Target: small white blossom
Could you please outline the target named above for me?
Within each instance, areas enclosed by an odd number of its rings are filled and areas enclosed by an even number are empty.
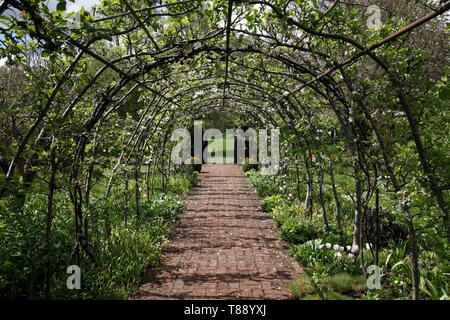
[[[333,246],[333,249],[336,251],[338,251],[340,246],[336,244]]]
[[[344,247],[342,246],[340,246],[339,249],[342,253],[344,251]]]
[[[348,259],[352,261],[353,262],[355,262],[355,256],[351,253],[348,254]]]
[[[325,245],[327,249],[330,249],[331,247],[331,243],[326,243]]]
[[[342,254],[340,252],[336,252],[334,256],[334,257],[338,257],[336,258],[340,259],[342,258]]]
[[[348,245],[349,246],[346,246],[347,251],[351,252],[352,246]]]
[[[372,245],[373,244],[367,243],[366,244],[366,249],[369,250],[371,249]]]
[[[359,246],[357,245],[352,245],[351,253],[352,253],[354,254],[359,252]]]

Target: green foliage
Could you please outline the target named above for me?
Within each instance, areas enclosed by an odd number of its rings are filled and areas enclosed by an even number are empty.
[[[328,251],[324,249],[324,245],[321,239],[315,239],[307,241],[303,244],[296,246],[291,246],[290,251],[293,257],[301,264],[306,266],[311,265],[316,261],[325,261],[330,257],[326,256]]]
[[[287,203],[281,203],[283,204],[277,206],[273,208],[271,214],[273,217],[278,227],[280,227],[284,224],[286,220],[290,218],[299,216],[299,212],[297,207],[293,206],[291,206]]]
[[[198,178],[197,171],[193,170],[195,171],[191,174],[185,173],[176,174],[170,177],[168,185],[168,191],[179,195],[183,195],[187,194],[192,191],[195,186],[196,186],[198,182]],[[193,166],[200,166],[201,171],[201,165],[195,165]]]
[[[305,273],[293,280],[290,285],[291,292],[292,292],[295,299],[310,300],[351,300],[360,298],[365,290],[365,277],[360,275],[356,276],[352,276],[344,273],[331,276],[324,276],[319,278],[315,278]]]
[[[166,241],[165,235],[168,231],[168,227],[164,219],[155,217],[152,219],[147,219],[144,226],[136,227],[132,226],[127,228],[119,227],[112,229],[110,237],[101,239],[96,245],[98,245],[97,258],[101,267],[99,268],[91,264],[88,268],[84,267],[87,271],[83,278],[83,298],[127,299],[134,291],[139,284],[143,272],[149,267],[156,266],[161,258],[161,250]]]
[[[45,196],[32,195],[23,208],[23,212],[5,215],[1,218],[0,223],[4,227],[0,229],[0,295],[1,299],[18,298],[38,298],[42,293],[45,276],[45,268],[47,256],[45,249],[45,207]],[[73,246],[72,221],[70,213],[64,205],[70,200],[66,197],[56,204],[55,212],[59,213],[55,215],[52,236],[52,245],[51,260],[55,267],[54,272],[64,273]]]
[[[202,164],[200,163],[195,163],[195,157],[190,157],[189,162],[188,160],[185,164],[185,169],[188,174],[192,174],[195,172],[199,173],[202,169]]]
[[[420,275],[420,287],[422,292],[429,298],[436,300],[449,300],[449,291],[448,282],[450,274],[449,262],[448,259],[442,258],[434,252],[430,251],[422,251],[419,259]]]
[[[139,222],[134,215],[135,205],[132,201],[128,207],[128,222],[125,227],[123,220],[124,207],[123,198],[92,197],[90,205],[83,214],[89,223],[90,250],[94,257],[93,261],[83,250],[81,255],[82,281],[82,290],[76,294],[82,298],[127,299],[137,287],[144,271],[149,267],[156,266],[161,258],[161,250],[167,241],[166,236],[170,229],[170,224],[177,219],[177,215],[185,207],[179,197],[171,193],[155,193],[149,201],[144,200],[140,202],[141,215]],[[44,297],[46,267],[45,234],[45,196],[32,196],[27,200],[22,213],[5,216],[0,222],[0,297],[4,299],[19,298],[40,298]],[[71,264],[70,259],[74,241],[72,230],[74,224],[72,211],[67,209],[68,197],[58,193],[55,203],[51,236],[52,240],[51,254],[52,274],[50,298],[71,298],[74,293],[66,288],[65,283],[67,278],[66,267]],[[196,176],[182,174],[171,177],[171,190],[182,195],[191,190],[197,181]],[[108,225],[112,229],[108,233]]]
[[[249,158],[246,158],[242,164],[242,168],[244,172],[246,172],[250,170],[255,170],[256,172],[259,168],[259,165],[257,163],[253,164],[250,163]]]
[[[353,275],[361,274],[361,271],[356,260],[350,260],[348,256],[348,252],[337,250],[339,251],[334,250],[333,248],[327,249],[322,239],[318,239],[310,240],[302,244],[290,247],[290,253],[297,261],[308,268],[308,272],[322,274],[331,275],[344,272]]]
[[[143,218],[144,222],[156,220],[161,219],[164,221],[174,222],[177,215],[184,207],[182,201],[177,197],[170,194],[156,194],[150,201],[143,204],[143,209],[144,213]]]
[[[383,290],[367,292],[363,297],[370,299],[404,299],[411,296],[412,272],[403,204],[410,209],[419,249],[420,297],[427,299],[447,299],[449,266],[448,223],[442,218],[449,197],[450,165],[449,112],[448,24],[445,18],[436,16],[416,31],[398,37],[367,55],[320,80],[328,90],[316,91],[321,86],[300,86],[294,73],[319,74],[347,58],[393,34],[428,12],[430,8],[420,1],[389,0],[384,0],[380,28],[370,28],[367,12],[357,4],[336,5],[323,17],[323,1],[274,1],[256,6],[240,1],[233,2],[236,27],[245,19],[247,32],[231,32],[230,37],[223,37],[223,25],[228,12],[228,1],[187,1],[162,3],[157,16],[150,9],[139,12],[140,19],[148,26],[147,31],[123,14],[122,1],[102,0],[99,9],[68,13],[67,0],[58,0],[53,12],[47,1],[2,1],[4,12],[20,12],[20,16],[5,14],[1,17],[0,84],[2,103],[0,110],[0,184],[4,184],[10,163],[15,164],[5,192],[0,195],[0,297],[40,298],[45,276],[45,220],[52,151],[56,151],[56,188],[51,239],[52,288],[57,288],[66,275],[64,268],[70,262],[74,239],[72,194],[79,187],[77,198],[87,202],[85,194],[91,189],[90,204],[83,204],[83,219],[94,255],[108,266],[103,274],[84,253],[82,259],[90,286],[84,296],[125,297],[134,285],[125,283],[125,278],[137,275],[143,264],[153,265],[168,226],[182,207],[177,198],[191,191],[202,166],[192,163],[176,168],[168,166],[167,156],[171,151],[170,131],[201,119],[207,128],[250,128],[274,126],[280,128],[280,170],[273,178],[257,172],[258,166],[245,161],[243,167],[257,193],[264,199],[262,209],[273,215],[285,239],[294,243],[306,242],[296,256],[311,268],[314,286],[327,274],[341,272],[356,273],[346,259],[330,259],[331,250],[318,251],[309,241],[317,238],[333,244],[348,245],[352,241],[355,209],[356,178],[361,180],[363,204],[369,207],[363,227],[363,242],[374,242],[376,230],[372,209],[375,205],[372,186],[380,191],[379,264],[383,269]],[[157,160],[151,199],[144,193],[139,201],[140,220],[136,221],[135,184],[142,186],[143,177],[131,177],[129,163],[143,164],[145,160]],[[312,206],[307,218],[297,204],[290,206],[288,202],[303,201],[306,191],[305,182],[312,178]],[[236,59],[221,58],[217,49],[229,46]],[[337,202],[333,191],[337,192],[343,236],[337,235]],[[322,203],[327,213],[330,229],[325,233],[321,217]],[[300,39],[294,39],[299,24],[310,27]],[[126,256],[119,253],[121,246],[130,246],[137,252]],[[313,298],[324,298],[326,289],[306,294]],[[342,292],[328,291],[327,298],[343,298]],[[52,290],[51,296],[69,297],[71,293]],[[375,263],[371,253],[365,252],[365,264]],[[128,179],[127,191],[117,177]],[[172,176],[170,171],[179,169],[186,173]],[[262,30],[270,30],[263,37],[253,36]],[[356,141],[357,156],[349,150]],[[324,188],[319,200],[318,184]],[[78,19],[75,28],[69,19]],[[227,150],[225,143],[216,152]],[[149,5],[141,1],[136,7]],[[228,71],[234,76],[223,78]],[[305,44],[310,54],[304,55]]]
[[[346,246],[351,244],[353,236],[352,232],[346,231],[348,232],[344,232],[342,236],[342,240],[341,241],[341,237],[334,228],[334,225],[330,225],[331,227],[329,232],[321,234],[320,238],[322,239],[324,243],[327,243],[338,244],[342,246]]]
[[[315,222],[308,219],[302,218],[287,218],[281,226],[280,233],[281,238],[290,243],[294,244],[298,244],[303,243],[309,240],[317,238],[320,233],[321,225]]]
[[[262,201],[261,205],[261,209],[265,212],[267,212],[271,213],[274,208],[278,206],[281,206],[287,204],[287,200],[280,195],[281,194],[276,194],[276,195],[265,197]]]
[[[253,170],[249,170],[251,171],[247,171],[247,176],[249,177],[251,185],[254,187],[259,196],[264,197],[266,197],[274,195],[278,193],[279,192],[279,188],[273,180],[271,180],[271,177],[260,173]]]

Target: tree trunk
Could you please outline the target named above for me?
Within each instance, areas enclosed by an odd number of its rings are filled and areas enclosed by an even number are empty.
[[[300,199],[301,195],[300,189],[300,185],[299,168],[297,162],[296,164],[296,183],[297,199],[301,200]]]
[[[53,216],[53,202],[55,186],[56,176],[55,150],[52,148],[50,156],[50,166],[51,170],[49,182],[48,187],[49,189],[47,201],[46,229],[45,237],[46,243],[46,278],[45,295],[48,299],[50,295],[51,277],[52,276],[51,269],[51,228]]]
[[[313,177],[312,172],[307,160],[305,160],[305,165],[307,173],[307,188],[305,197],[304,208],[305,214],[306,214],[311,217],[312,217],[312,198],[313,180],[312,182]]]
[[[331,184],[333,192],[335,203],[336,216],[338,232],[339,233],[341,242],[342,242],[343,232],[341,221],[340,211],[341,205],[337,191],[334,176],[334,168],[335,165],[334,162],[330,156],[330,176]]]
[[[90,193],[92,186],[92,179],[93,173],[95,166],[95,162],[92,162],[89,167],[87,180],[85,194],[85,203],[87,207],[89,207],[90,201]],[[88,243],[89,239],[89,216],[86,215],[84,218],[84,233],[85,239]]]
[[[125,226],[127,226],[128,207],[128,189],[129,185],[128,178],[128,173],[125,173],[125,191],[124,202],[123,217]]]
[[[146,177],[146,192],[147,202],[151,201],[150,200],[150,174],[151,168],[151,164],[150,160],[147,164]]]
[[[360,169],[357,163],[354,164],[355,184],[355,195],[354,226],[353,245],[358,245],[361,251],[362,250],[361,235],[361,228],[362,206],[362,194],[360,176],[359,178],[360,173]]]
[[[375,265],[379,266],[378,265],[379,259],[379,190],[377,187],[375,197],[376,197],[375,201],[376,205],[375,210]]]
[[[325,205],[323,197],[323,185],[324,171],[322,167],[321,166],[319,173],[319,198],[321,206],[322,212],[323,221],[324,225],[324,231],[327,232],[328,230],[328,222]]]
[[[157,168],[157,158],[155,158],[153,164],[152,169],[153,167],[152,171],[151,184],[151,190],[150,197],[154,196],[153,195],[154,189],[154,181],[155,175]],[[150,201],[150,198],[147,200]]]
[[[135,162],[136,160],[134,173],[135,183],[135,196],[136,214],[136,218],[138,223],[139,223],[140,215],[139,201],[140,199],[139,180],[140,174],[140,164],[138,159],[136,156]]]

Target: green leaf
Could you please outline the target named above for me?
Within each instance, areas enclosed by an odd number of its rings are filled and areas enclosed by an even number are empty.
[[[106,32],[98,32],[98,36],[109,41],[112,41],[112,38],[110,34]]]
[[[432,284],[430,280],[426,279],[425,280],[425,281],[431,293],[431,295],[432,299],[437,300],[439,299],[439,296],[437,291],[433,284]]]
[[[50,56],[52,52],[50,50],[44,49],[41,53],[41,57],[46,57]]]
[[[60,1],[59,1],[56,8],[59,11],[65,11],[66,9],[66,1],[64,0]]]
[[[449,100],[450,98],[450,88],[448,87],[444,87],[446,88],[441,88],[439,92],[439,98],[443,100]]]
[[[393,270],[397,268],[397,267],[405,264],[403,261],[398,261],[400,262],[395,263],[393,267],[390,269]]]

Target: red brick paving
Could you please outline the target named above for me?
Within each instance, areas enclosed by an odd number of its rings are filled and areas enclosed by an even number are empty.
[[[181,214],[181,220],[174,225],[174,230],[161,267],[152,268],[144,278],[144,282],[133,299],[290,299],[289,282],[303,271],[301,267],[288,253],[286,243],[279,239],[279,233],[270,216],[259,210],[259,199],[249,184],[248,180],[239,165],[223,165],[213,164],[203,166],[199,184],[196,193],[190,196],[186,203],[186,208]]]

